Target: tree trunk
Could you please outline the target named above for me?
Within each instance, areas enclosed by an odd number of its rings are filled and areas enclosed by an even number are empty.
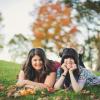
[[[97,65],[97,71],[100,71],[100,46],[98,50],[98,54]]]

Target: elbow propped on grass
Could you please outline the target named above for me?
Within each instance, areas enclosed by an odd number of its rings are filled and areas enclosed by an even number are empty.
[[[83,89],[79,87],[77,88],[73,88],[73,89],[75,93],[78,93]]]

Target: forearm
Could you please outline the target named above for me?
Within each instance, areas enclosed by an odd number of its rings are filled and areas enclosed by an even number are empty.
[[[65,73],[62,73],[61,77],[58,79],[54,86],[55,89],[60,89],[62,86],[64,82],[65,77],[67,73],[68,72],[63,72]]]
[[[48,84],[34,82],[28,80],[26,85],[24,86],[27,87],[35,89],[33,90],[38,90],[47,89],[48,91],[52,91],[53,89],[53,88],[47,85]]]
[[[30,85],[34,87],[37,87],[40,88],[38,87],[42,88],[46,88],[46,85],[43,83],[34,82],[29,80],[26,80],[26,84],[24,85]]]
[[[74,76],[72,71],[69,71],[71,81],[72,87],[75,92],[78,92],[82,89],[76,80]]]
[[[26,86],[33,88],[35,87],[42,88],[46,88],[46,85],[42,83],[35,82],[28,80],[22,80],[20,81],[19,81],[15,84],[19,87]]]

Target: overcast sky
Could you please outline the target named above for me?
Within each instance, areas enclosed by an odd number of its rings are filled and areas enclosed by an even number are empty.
[[[30,15],[31,11],[32,13],[34,0],[0,0],[0,11],[2,14],[3,19],[3,23],[5,26],[3,30],[7,33],[5,34],[14,34],[19,33],[28,34],[30,33],[31,35],[31,29],[30,27],[32,23],[32,16]]]

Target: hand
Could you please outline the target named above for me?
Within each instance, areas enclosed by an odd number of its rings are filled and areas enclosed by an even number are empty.
[[[26,85],[26,81],[24,80],[20,81],[19,80],[16,84],[16,86],[21,87],[25,85]]]
[[[68,70],[68,69],[65,63],[64,62],[61,66],[61,67],[64,71],[65,72],[69,71]]]
[[[76,64],[72,64],[72,65],[69,69],[69,71],[74,71],[76,68],[77,70],[77,68]]]
[[[25,85],[25,88],[29,88],[34,89],[34,85]]]

